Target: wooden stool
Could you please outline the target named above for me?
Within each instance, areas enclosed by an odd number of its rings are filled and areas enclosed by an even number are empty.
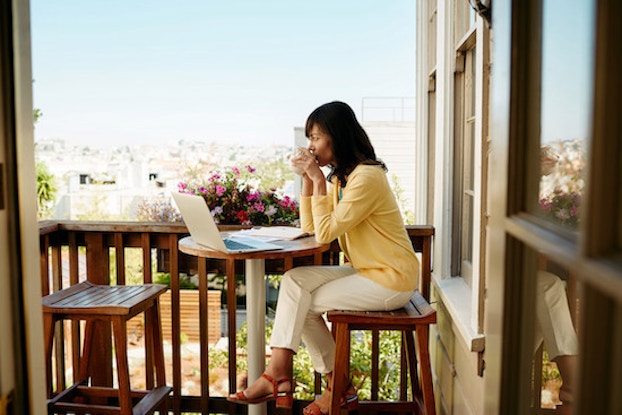
[[[167,414],[167,398],[173,388],[166,386],[164,359],[158,298],[167,289],[164,285],[148,284],[137,286],[117,286],[95,285],[86,281],[42,298],[47,369],[48,390],[51,395],[51,360],[55,322],[65,320],[85,320],[84,347],[76,383],[69,388],[50,398],[48,402],[48,413],[102,414],[139,415],[152,413],[157,407],[161,414]],[[154,367],[146,369],[156,371],[156,387],[149,391],[131,390],[127,352],[127,338],[126,321],[144,311],[146,319],[146,341],[152,339],[154,354]],[[92,348],[93,326],[96,321],[106,321],[112,324],[118,376],[118,388],[88,386],[89,364]]]
[[[436,323],[436,312],[417,290],[408,304],[403,308],[398,310],[385,312],[349,311],[334,310],[328,312],[327,317],[332,324],[336,342],[336,355],[331,388],[333,392],[330,414],[340,414],[340,399],[346,386],[344,382],[349,378],[350,334],[351,330],[402,330],[402,339],[406,354],[407,367],[411,382],[412,401],[379,402],[375,401],[362,401],[360,405],[371,412],[392,411],[431,415],[435,415],[435,408],[431,367],[429,351],[429,325]],[[413,333],[416,337],[419,356],[419,375],[417,371],[417,361]]]

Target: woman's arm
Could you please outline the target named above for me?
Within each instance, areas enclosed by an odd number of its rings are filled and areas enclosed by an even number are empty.
[[[379,166],[360,166],[355,169],[348,179],[348,184],[344,190],[343,197],[339,203],[333,208],[330,196],[326,197],[318,196],[314,194],[312,198],[312,208],[315,234],[318,241],[331,241],[347,232],[371,215],[375,214],[377,210],[386,208],[390,198],[394,198],[384,172]]]

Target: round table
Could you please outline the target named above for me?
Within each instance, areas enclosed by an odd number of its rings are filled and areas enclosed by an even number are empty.
[[[279,240],[271,242],[282,247],[282,249],[276,250],[241,253],[228,253],[217,251],[197,243],[190,236],[179,239],[179,251],[201,258],[235,260],[245,260],[245,265],[247,322],[248,328],[248,375],[249,383],[260,377],[265,369],[265,272],[265,259],[284,259],[284,270],[293,268],[293,258],[314,256],[314,264],[318,265],[322,264],[322,253],[330,249],[330,244],[323,244],[317,243],[314,237],[307,237],[294,240]],[[249,405],[249,414],[254,415],[266,414],[266,403],[258,405]],[[203,263],[203,267],[199,267],[199,276],[206,279],[204,261],[199,261],[199,264]],[[233,232],[221,232],[224,238]],[[201,313],[200,319],[208,318]],[[201,353],[207,355],[207,351],[202,349]],[[199,301],[206,301],[201,295]],[[206,366],[200,369],[207,370]]]

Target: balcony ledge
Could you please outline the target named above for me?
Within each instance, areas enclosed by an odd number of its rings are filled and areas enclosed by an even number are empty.
[[[478,312],[472,308],[471,297],[471,290],[464,280],[459,277],[440,279],[437,275],[433,275],[432,279],[440,300],[444,305],[458,330],[459,336],[465,343],[468,349],[473,352],[483,352],[485,347],[485,335],[481,333],[477,333],[472,327],[471,323],[473,313]]]

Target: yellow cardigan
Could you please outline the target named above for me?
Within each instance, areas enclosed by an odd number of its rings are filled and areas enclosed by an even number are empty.
[[[348,177],[347,185],[342,189],[340,198],[339,186],[336,178],[329,187],[326,196],[301,196],[300,208],[301,226],[304,231],[314,231],[316,240],[321,243],[329,243],[337,238],[341,248],[352,267],[358,270],[360,275],[391,289],[398,291],[411,291],[418,287],[419,263],[408,236],[394,195],[389,185],[385,172],[380,166],[358,165]]]

